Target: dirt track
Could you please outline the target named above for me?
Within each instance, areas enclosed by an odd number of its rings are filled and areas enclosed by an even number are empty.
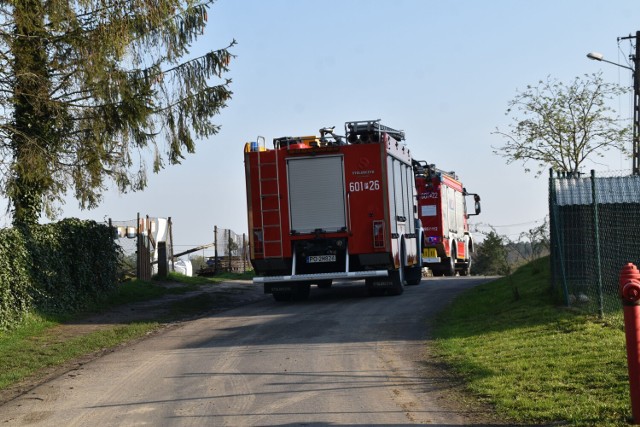
[[[458,385],[429,353],[427,321],[455,294],[483,280],[470,278],[428,279],[416,287],[408,287],[403,296],[368,298],[362,286],[344,285],[328,290],[313,289],[309,302],[276,303],[248,284],[225,284],[216,290],[227,296],[208,316],[171,326],[153,336],[86,363],[70,366],[71,370],[2,405],[0,421],[16,425],[227,425],[378,424],[497,425],[490,412],[466,403]],[[160,308],[148,304],[144,310],[140,307],[106,315],[76,326],[83,329],[120,321],[123,316],[138,316]]]
[[[206,293],[212,295],[215,305],[206,315],[210,315],[254,302],[270,298],[270,296],[264,294],[261,288],[253,285],[248,281],[232,281],[203,286],[199,290],[183,294],[167,295],[162,298],[116,307],[106,312],[90,316],[76,322],[60,325],[53,329],[49,333],[56,336],[58,341],[71,339],[103,329],[111,328],[115,325],[147,320],[160,319],[168,314],[172,303]],[[113,349],[105,349],[71,361],[62,365],[42,370],[32,377],[6,389],[0,390],[0,406],[30,390],[69,371],[81,368],[84,364],[135,343],[128,343],[123,346]],[[163,324],[162,328],[149,335],[155,335],[178,326],[177,322]],[[163,285],[167,287],[176,286],[182,286],[170,282]]]

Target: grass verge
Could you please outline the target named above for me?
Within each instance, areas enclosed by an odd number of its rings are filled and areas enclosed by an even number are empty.
[[[15,329],[8,331],[0,331],[0,380],[0,392],[5,389],[50,368],[62,365],[77,358],[115,347],[121,344],[141,337],[162,326],[163,322],[187,318],[206,312],[217,302],[224,302],[225,294],[214,296],[205,293],[172,302],[164,314],[159,317],[142,321],[124,322],[110,325],[85,333],[70,333],[62,327],[66,323],[76,323],[87,315],[103,312],[120,305],[151,300],[170,294],[182,294],[199,289],[203,286],[210,285],[232,279],[245,279],[247,275],[229,274],[212,278],[193,277],[171,274],[166,282],[145,282],[135,280],[121,284],[116,292],[91,308],[91,313],[52,316],[32,313]]]
[[[630,411],[625,344],[621,313],[601,319],[555,305],[550,292],[548,258],[543,258],[521,268],[512,275],[511,280],[505,278],[476,287],[460,297],[437,318],[435,328],[436,350],[465,381],[472,393],[495,406],[498,414],[516,422],[533,423],[548,423],[559,422],[579,426],[626,426]],[[520,298],[515,300],[513,286],[517,286]]]
[[[32,316],[14,333],[0,337],[0,365],[4,367],[0,374],[0,389],[4,389],[29,377],[42,370],[60,365],[77,358],[105,349],[114,347],[122,343],[142,336],[160,326],[158,322],[138,322],[125,325],[121,325],[79,336],[71,337],[61,336],[50,331],[59,324],[51,320],[46,320],[37,316]]]

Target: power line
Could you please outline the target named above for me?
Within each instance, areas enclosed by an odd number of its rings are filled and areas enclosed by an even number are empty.
[[[493,225],[481,223],[473,224],[477,227],[479,226],[495,228],[513,227],[526,225],[539,223],[545,221],[546,216],[545,218],[540,219],[532,221],[514,224],[500,225]]]

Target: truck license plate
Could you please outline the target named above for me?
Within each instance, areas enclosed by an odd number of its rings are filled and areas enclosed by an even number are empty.
[[[429,258],[433,258],[437,257],[437,252],[436,248],[424,248],[423,251],[423,257]]]
[[[334,255],[317,255],[313,256],[308,256],[307,259],[307,263],[314,263],[331,262],[335,262],[336,260],[336,256]]]

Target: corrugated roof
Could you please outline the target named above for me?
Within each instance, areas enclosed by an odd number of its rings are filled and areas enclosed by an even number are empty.
[[[596,199],[599,204],[624,203],[640,203],[640,176],[634,175],[633,176],[617,177],[595,177],[595,183]],[[592,204],[592,190],[590,177],[582,178],[558,178],[553,180],[557,204],[561,206],[568,205],[588,205]]]

